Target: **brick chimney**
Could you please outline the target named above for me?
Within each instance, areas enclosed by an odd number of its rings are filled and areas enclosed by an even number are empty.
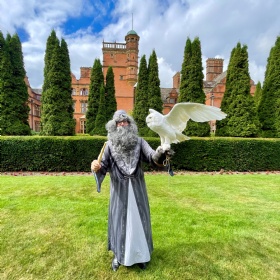
[[[91,67],[80,67],[80,78],[88,78],[90,77]]]
[[[218,75],[222,74],[223,70],[223,61],[225,60],[218,58],[208,58],[206,61],[206,81],[211,81],[217,77]]]

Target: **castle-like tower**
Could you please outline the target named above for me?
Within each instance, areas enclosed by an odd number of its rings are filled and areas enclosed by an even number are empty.
[[[103,73],[105,78],[107,73],[109,66],[112,66],[114,74],[115,90],[115,94],[117,102],[117,109],[125,109],[129,114],[132,110],[134,105],[134,87],[137,81],[138,73],[138,64],[139,42],[140,38],[134,30],[130,30],[125,37],[125,43],[109,42],[103,42],[103,46],[102,50],[103,54]]]
[[[218,76],[223,73],[223,59],[215,58],[208,58],[206,61],[206,81],[212,81]]]

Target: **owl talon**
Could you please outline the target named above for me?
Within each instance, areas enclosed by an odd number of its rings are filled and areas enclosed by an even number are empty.
[[[170,144],[162,144],[162,148],[165,153],[167,151],[170,150],[171,146]]]

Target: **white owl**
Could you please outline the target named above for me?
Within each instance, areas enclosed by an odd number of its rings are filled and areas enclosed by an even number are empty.
[[[205,122],[213,120],[220,120],[225,118],[226,114],[216,107],[204,105],[205,104],[185,102],[183,103],[177,103],[167,115],[163,115],[160,113],[152,109],[149,109],[150,114],[146,118],[146,122],[148,127],[159,135],[161,140],[161,145],[164,151],[169,150],[171,143],[176,143],[187,140],[190,138],[183,134],[182,133],[186,127],[188,120],[190,119],[196,122]]]

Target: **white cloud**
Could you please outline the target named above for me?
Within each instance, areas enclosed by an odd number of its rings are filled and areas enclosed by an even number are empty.
[[[59,38],[64,37],[67,43],[70,55],[72,72],[79,78],[80,66],[92,66],[95,58],[102,58],[102,41],[116,42],[124,42],[124,37],[132,27],[132,12],[133,14],[133,29],[140,35],[139,56],[145,54],[147,59],[155,48],[159,63],[159,73],[162,87],[172,87],[172,76],[181,69],[185,44],[188,36],[193,40],[197,35],[201,42],[203,61],[210,57],[219,57],[224,58],[224,71],[226,69],[231,52],[238,42],[248,45],[250,75],[254,81],[263,81],[267,60],[270,50],[274,45],[279,32],[280,20],[278,13],[280,9],[280,1],[276,0],[246,0],[225,0],[221,1],[213,0],[120,0],[116,1],[86,0],[47,0],[24,0],[20,1],[14,0],[0,0],[1,15],[0,20],[0,28],[4,34],[8,32],[12,34],[20,27],[25,30],[29,37],[27,41],[22,43],[26,71],[32,87],[40,87],[43,82],[44,55],[47,39],[52,29],[56,31]],[[65,34],[64,24],[70,19],[86,18],[92,17],[91,25],[74,30],[71,34]]]

